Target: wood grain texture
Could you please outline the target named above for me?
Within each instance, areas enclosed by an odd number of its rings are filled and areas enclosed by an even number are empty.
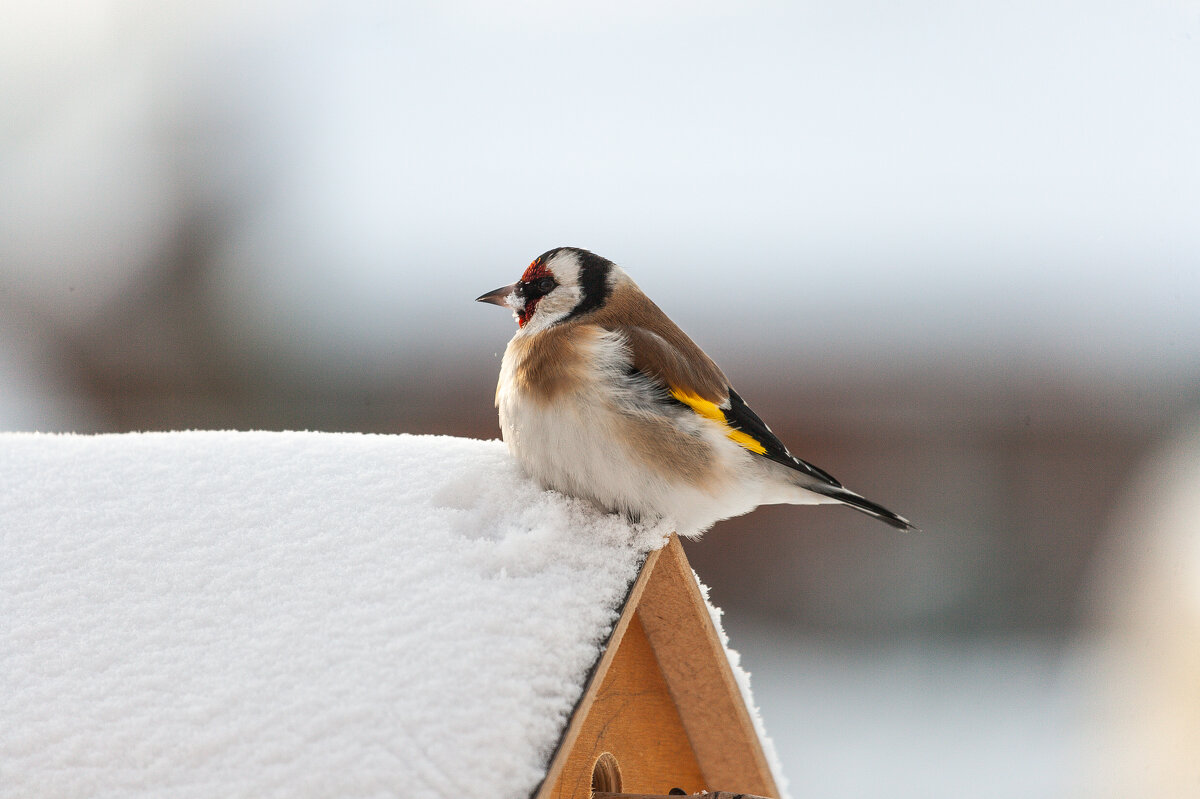
[[[778,791],[739,688],[678,538],[673,536],[654,565],[654,573],[636,608],[701,766],[706,785],[776,797]]]
[[[679,787],[691,794],[714,787],[765,797],[779,795],[748,711],[678,538],[673,535],[665,548],[650,554],[629,594],[626,604],[534,799],[591,799],[591,772],[598,756],[608,751],[618,759],[623,793],[659,796]]]
[[[635,616],[625,632],[617,654],[607,673],[554,791],[549,795],[554,799],[587,799],[590,794],[594,762],[604,752],[612,753],[619,765],[622,792],[666,793],[677,786],[691,793],[704,789],[704,781],[686,732],[639,619]]]
[[[595,792],[591,799],[678,799],[679,795],[618,793],[608,792]],[[766,797],[761,797],[753,795],[722,791],[713,791],[702,794],[703,799],[769,799]]]

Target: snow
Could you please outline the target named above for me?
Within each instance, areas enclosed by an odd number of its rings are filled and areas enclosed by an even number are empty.
[[[95,436],[0,434],[0,719],[0,796],[286,796],[526,797],[536,788],[644,554],[661,545],[669,529],[636,526],[534,485],[518,471],[501,442],[438,437],[299,433],[186,432]]]

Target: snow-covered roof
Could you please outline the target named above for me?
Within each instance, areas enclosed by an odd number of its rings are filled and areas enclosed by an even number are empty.
[[[542,490],[521,475],[501,443],[442,437],[296,433],[193,432],[99,436],[0,435],[0,664],[1,796],[119,795],[149,791],[176,796],[289,796],[526,797],[537,787],[645,553],[661,545],[670,529],[633,526],[572,499]]]

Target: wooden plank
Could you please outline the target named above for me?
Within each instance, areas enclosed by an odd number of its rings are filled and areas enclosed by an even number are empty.
[[[606,752],[616,759],[621,791],[663,793],[677,787],[691,793],[702,790],[705,786],[701,771],[676,707],[637,614],[632,619],[620,641],[618,651],[591,706],[550,799],[588,799],[593,783],[593,767],[600,755]]]
[[[752,721],[690,567],[677,537],[673,536],[653,565],[653,573],[639,599],[637,611],[699,762],[707,785],[718,785],[765,796],[779,795]]]
[[[616,623],[605,648],[583,692],[557,748],[541,785],[534,795],[534,799],[549,799],[560,781],[564,768],[588,717],[597,694],[612,664],[627,629],[632,621],[637,607],[664,548],[649,553],[626,599],[622,614]]]
[[[602,744],[616,747],[618,739],[642,748],[672,738],[673,717],[684,730],[700,778],[672,765],[669,770],[682,772],[679,778],[668,772],[656,777],[637,767],[627,781],[622,762],[623,789],[647,790],[642,781],[651,779],[652,790],[666,790],[665,784],[693,792],[714,784],[754,793],[741,795],[745,799],[778,796],[778,792],[749,714],[678,537],[672,536],[666,547],[650,554],[629,594],[621,616],[577,706],[534,799],[585,799],[590,796],[591,772],[603,739],[588,725],[612,723],[612,708],[604,693],[610,675],[618,687],[612,697],[619,711],[622,700],[631,707],[648,698],[659,711],[641,715],[632,738],[613,737]],[[669,713],[653,689],[646,691],[645,684],[659,676],[676,714]],[[613,667],[627,648],[637,665]],[[645,648],[650,648],[657,669],[647,667]],[[707,796],[718,799],[740,795],[726,792]]]
[[[643,794],[600,792],[592,793],[592,799],[676,799],[680,796],[689,796],[689,794]],[[700,795],[705,799],[767,799],[769,798],[746,794],[722,791],[711,791]]]

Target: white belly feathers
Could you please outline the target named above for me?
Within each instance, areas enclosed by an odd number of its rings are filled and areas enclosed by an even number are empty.
[[[699,533],[717,520],[749,511],[762,501],[761,475],[752,455],[728,439],[719,426],[684,409],[665,407],[641,377],[629,375],[629,354],[620,335],[594,326],[580,325],[544,331],[537,338],[516,334],[504,354],[496,398],[503,438],[524,469],[543,486],[590,500],[604,509],[637,519],[666,517],[674,521],[680,534]]]

